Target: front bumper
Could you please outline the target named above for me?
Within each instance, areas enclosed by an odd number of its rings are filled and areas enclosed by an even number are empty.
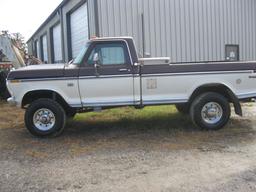
[[[17,105],[17,102],[16,102],[14,97],[11,97],[7,99],[7,101],[10,105],[15,106]]]

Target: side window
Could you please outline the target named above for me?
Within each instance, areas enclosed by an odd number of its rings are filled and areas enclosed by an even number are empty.
[[[125,51],[125,46],[124,44],[120,42],[117,43],[101,43],[96,45],[93,50],[92,50],[87,62],[90,65],[94,63],[93,60],[94,54],[97,53],[98,53],[99,57],[99,61],[101,65],[120,65],[125,64],[127,63]]]

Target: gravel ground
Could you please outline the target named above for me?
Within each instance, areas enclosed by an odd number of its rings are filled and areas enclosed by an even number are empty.
[[[256,106],[252,104],[244,105],[245,116],[241,118],[233,115],[231,122],[225,129],[215,132],[200,131],[192,126],[181,130],[175,129],[174,125],[168,125],[159,130],[134,128],[113,128],[109,126],[101,129],[86,128],[86,122],[69,122],[66,131],[61,137],[53,139],[37,139],[28,134],[23,124],[23,112],[0,102],[0,192],[33,191],[86,191],[90,192],[109,191],[113,192],[128,191],[167,192],[204,191],[228,192],[232,191],[251,192],[256,192],[256,125]]]

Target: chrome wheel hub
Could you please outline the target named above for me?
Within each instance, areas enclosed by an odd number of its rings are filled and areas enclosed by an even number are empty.
[[[210,124],[215,124],[219,122],[223,116],[223,110],[219,103],[214,102],[210,102],[206,104],[205,104],[203,108],[202,107],[201,115],[204,122]]]
[[[54,114],[51,110],[42,108],[44,109],[40,109],[35,112],[33,118],[33,122],[36,128],[40,130],[41,131],[48,131],[54,127],[56,119]]]

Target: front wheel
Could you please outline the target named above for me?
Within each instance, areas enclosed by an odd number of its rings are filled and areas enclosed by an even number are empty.
[[[66,116],[65,112],[63,108],[60,104],[53,100],[49,99],[39,99],[30,104],[30,105],[26,111],[25,116],[25,123],[28,130],[32,135],[39,137],[45,137],[56,136],[60,135],[63,131],[65,126],[66,120]]]
[[[191,118],[195,125],[201,128],[209,130],[218,130],[224,127],[228,122],[230,118],[231,111],[230,109],[230,105],[227,99],[223,96],[217,93],[212,92],[208,92],[201,95],[196,98],[192,104],[190,110],[190,114]]]

